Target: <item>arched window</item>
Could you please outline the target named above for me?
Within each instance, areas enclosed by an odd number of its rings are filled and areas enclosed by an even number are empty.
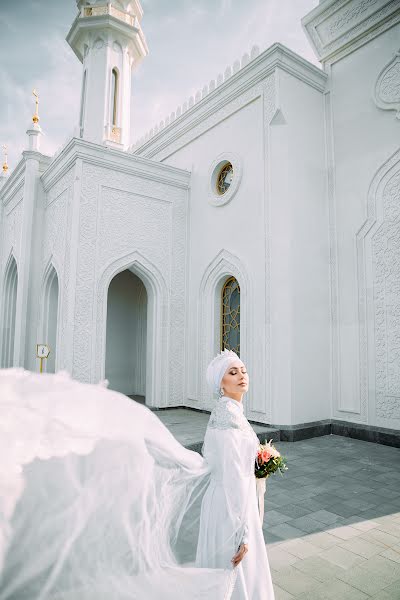
[[[52,265],[47,273],[44,286],[43,309],[43,340],[40,341],[50,347],[50,354],[44,365],[46,372],[54,373],[56,368],[57,338],[58,316],[59,285],[57,273]]]
[[[227,349],[232,350],[240,356],[240,288],[238,282],[234,277],[229,277],[222,287],[221,300],[221,350]]]
[[[111,76],[111,111],[110,109],[111,117],[111,126],[117,126],[118,110],[118,97],[119,89],[118,91],[119,84],[119,80],[117,68],[113,68]]]
[[[14,366],[14,343],[15,333],[16,307],[18,280],[17,264],[13,256],[11,257],[5,274],[3,300],[1,336],[1,367],[5,368]]]

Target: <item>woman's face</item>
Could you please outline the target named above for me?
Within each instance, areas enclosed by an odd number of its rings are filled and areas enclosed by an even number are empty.
[[[243,362],[239,360],[234,360],[226,371],[222,379],[221,384],[225,395],[230,396],[236,394],[243,394],[248,391],[249,381],[249,377],[245,366]]]

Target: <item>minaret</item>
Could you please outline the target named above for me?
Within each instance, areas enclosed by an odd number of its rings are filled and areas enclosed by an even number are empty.
[[[141,21],[143,13],[139,0],[76,0],[79,12],[67,36],[67,41],[83,65],[80,117],[79,122],[80,136],[86,140],[119,148],[126,149],[130,144],[130,125],[131,83],[133,70],[148,53],[146,41],[141,28]]]

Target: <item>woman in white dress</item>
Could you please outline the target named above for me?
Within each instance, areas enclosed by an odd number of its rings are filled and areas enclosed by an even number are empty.
[[[18,369],[0,370],[0,600],[184,600],[274,600],[267,557],[257,510],[255,491],[254,459],[257,440],[234,393],[246,390],[242,364],[226,374],[223,384],[226,396],[219,399],[211,417],[204,444],[204,457],[181,446],[152,411],[103,386],[78,383],[64,373],[41,375]],[[202,504],[200,530],[196,511],[200,500]],[[208,373],[214,372],[218,359]]]
[[[225,350],[216,356],[210,364],[207,371],[207,381],[212,391],[220,396],[211,414],[205,437],[203,448],[203,455],[211,468],[211,479],[202,502],[199,539],[196,560],[197,566],[227,569],[230,565],[233,569],[233,587],[232,600],[275,600],[268,559],[258,511],[254,467],[259,441],[254,431],[243,413],[243,396],[248,390],[249,378],[245,365],[234,352]]]

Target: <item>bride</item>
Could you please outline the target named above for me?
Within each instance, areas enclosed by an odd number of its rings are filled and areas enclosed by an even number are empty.
[[[153,600],[160,598],[167,600],[273,600],[274,596],[266,551],[257,510],[254,471],[254,461],[257,439],[243,412],[241,399],[248,386],[248,377],[243,364],[234,353],[224,351],[211,362],[206,377],[214,389],[224,389],[210,417],[203,448],[204,457],[181,446],[152,411],[103,386],[78,383],[62,372],[55,375],[38,375],[18,368],[0,371],[0,600]]]
[[[225,350],[215,357],[207,369],[207,381],[211,390],[220,396],[211,414],[206,433],[203,448],[203,455],[211,469],[211,480],[203,498],[200,525],[199,541],[197,551],[196,564],[200,566],[228,568],[230,560],[234,568],[232,600],[274,600],[274,595],[269,565],[258,512],[254,471],[254,464],[259,442],[255,433],[243,413],[243,394],[248,391],[249,378],[245,365],[234,352]]]

